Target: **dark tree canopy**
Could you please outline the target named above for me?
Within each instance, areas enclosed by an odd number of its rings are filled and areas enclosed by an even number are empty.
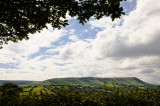
[[[23,89],[17,85],[13,83],[7,82],[9,83],[6,83],[1,86],[0,87],[0,92],[2,92],[2,95],[6,95],[10,96],[13,95],[17,95],[15,96],[19,95],[19,93],[23,91]]]
[[[68,21],[66,18],[67,11],[71,17],[77,16],[77,20],[82,24],[86,23],[92,16],[96,18],[94,19],[99,19],[103,17],[104,16],[108,16],[112,18],[113,21],[116,18],[120,18],[120,16],[125,13],[123,13],[123,9],[120,5],[120,1],[125,1],[127,0],[0,0],[0,44],[1,46],[9,41],[17,42],[18,40],[29,39],[28,34],[30,33],[32,34],[38,31],[39,33],[43,28],[47,28],[46,24],[51,24],[53,28],[57,28],[59,29],[68,25]]]

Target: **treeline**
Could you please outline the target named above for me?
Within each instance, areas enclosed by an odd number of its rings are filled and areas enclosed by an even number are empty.
[[[53,88],[51,89],[52,93],[46,92],[45,93],[41,91],[39,94],[33,93],[29,95],[24,95],[23,93],[23,89],[17,85],[12,83],[7,83],[1,86],[0,87],[0,106],[159,106],[160,104],[160,86],[147,88],[149,87],[144,88],[132,87],[115,87],[111,88],[104,85],[101,90],[100,88],[98,91],[91,88],[89,89],[81,90],[76,86],[65,86],[57,88]]]

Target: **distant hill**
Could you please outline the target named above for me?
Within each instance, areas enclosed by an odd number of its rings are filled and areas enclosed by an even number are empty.
[[[88,77],[83,77],[81,78],[55,78],[47,80],[37,83],[39,85],[54,85],[52,86],[61,85],[75,85],[90,86],[103,86],[105,81],[106,83],[106,84],[110,86],[112,82],[113,82],[120,86],[140,86],[151,85],[147,83],[146,83],[139,79],[135,77],[127,77],[111,78],[104,78]]]
[[[0,80],[0,85],[3,85],[5,83],[10,82],[14,83],[18,85],[25,85],[37,83],[39,81],[33,81],[19,80]]]
[[[83,77],[81,78],[55,78],[43,81],[34,81],[18,80],[0,80],[0,85],[3,85],[5,83],[10,82],[20,85],[25,85],[32,84],[41,86],[46,85],[58,86],[67,85],[74,85],[91,86],[102,86],[104,85],[104,81],[108,86],[112,86],[111,82],[112,83],[113,82],[120,86],[146,86],[151,84],[146,83],[139,79],[135,77],[125,77],[109,78],[105,78],[89,77]]]

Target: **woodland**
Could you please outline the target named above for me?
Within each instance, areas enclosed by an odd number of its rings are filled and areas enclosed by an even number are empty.
[[[160,104],[160,99],[159,101],[160,95],[160,86],[147,86],[140,87],[132,86],[115,86],[115,85],[111,87],[107,86],[107,84],[103,84],[105,85],[100,87],[82,86],[76,86],[72,85],[68,86],[47,86],[42,89],[38,86],[34,86],[36,89],[32,90],[32,92],[28,92],[27,90],[29,89],[33,89],[33,86],[26,85],[20,86],[17,85],[12,83],[6,83],[0,86],[0,106],[159,106]]]

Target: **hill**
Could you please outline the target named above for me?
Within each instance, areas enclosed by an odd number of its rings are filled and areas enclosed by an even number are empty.
[[[5,83],[10,82],[14,83],[18,85],[25,85],[37,83],[39,81],[33,81],[19,80],[0,80],[0,85],[3,85]]]
[[[124,86],[141,86],[150,85],[135,77],[127,77],[111,78],[105,78],[89,77],[83,77],[81,78],[55,78],[47,80],[37,83],[39,85],[50,85],[54,86],[69,85],[75,85],[90,86],[102,86],[104,85],[104,81],[107,85],[111,86],[113,84],[112,82],[116,83],[117,85]]]
[[[116,83],[116,85],[123,86],[140,86],[151,85],[147,83],[146,83],[139,79],[135,77],[125,77],[109,78],[105,78],[89,77],[84,77],[80,78],[55,78],[43,81],[34,81],[18,80],[0,80],[0,85],[4,84],[5,83],[10,82],[20,85],[25,85],[32,84],[42,86],[46,85],[53,86],[71,85],[75,85],[88,86],[102,86],[104,85],[104,81],[108,86],[112,86],[112,82]]]

